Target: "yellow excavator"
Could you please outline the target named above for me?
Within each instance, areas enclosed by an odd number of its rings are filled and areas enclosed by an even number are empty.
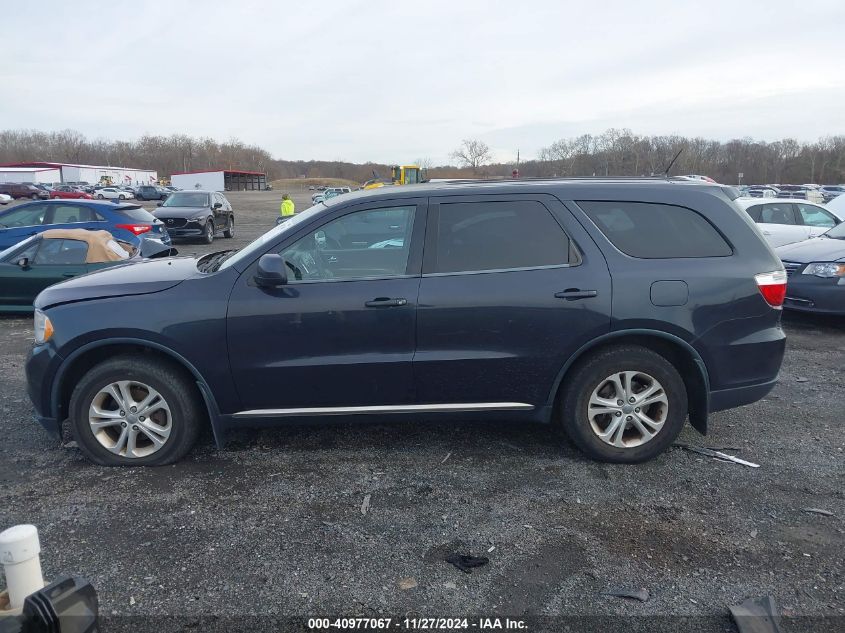
[[[364,183],[363,189],[373,189],[389,185],[394,185],[417,184],[425,181],[425,170],[416,165],[399,165],[391,167],[391,181],[380,179],[375,171],[373,172],[374,178]]]

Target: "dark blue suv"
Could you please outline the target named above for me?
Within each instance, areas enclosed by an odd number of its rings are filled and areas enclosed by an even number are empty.
[[[704,434],[710,412],[754,402],[770,391],[776,382],[786,343],[779,319],[787,280],[783,269],[749,217],[734,206],[735,189],[688,181],[641,179],[466,182],[389,187],[339,197],[307,210],[238,251],[154,261],[107,270],[49,287],[35,301],[35,344],[27,364],[29,392],[41,424],[57,433],[67,426],[88,458],[100,464],[147,465],[171,463],[187,453],[207,423],[221,445],[229,429],[337,416],[362,419],[440,419],[479,418],[559,424],[582,450],[600,460],[635,463],[653,457],[670,445],[687,420]]]
[[[49,229],[67,229],[80,228],[94,230],[107,230],[117,239],[139,247],[141,239],[152,238],[160,240],[166,244],[171,244],[171,239],[163,223],[141,207],[134,204],[116,204],[108,202],[57,199],[22,204],[0,212],[0,251],[10,247],[33,235]]]

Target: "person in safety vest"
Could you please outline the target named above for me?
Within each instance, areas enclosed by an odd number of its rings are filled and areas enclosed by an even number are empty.
[[[295,207],[294,203],[290,197],[290,195],[286,193],[283,196],[282,202],[280,208],[280,214],[283,219],[288,219],[294,216],[295,212]]]

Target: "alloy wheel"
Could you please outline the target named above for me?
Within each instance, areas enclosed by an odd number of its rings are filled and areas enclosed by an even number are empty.
[[[127,458],[136,458],[145,457],[158,451],[164,446],[171,434],[173,423],[170,407],[164,398],[158,391],[146,384],[136,381],[117,381],[104,386],[93,398],[89,408],[89,426],[94,437],[102,446],[115,455]]]
[[[669,409],[667,395],[661,384],[650,375],[636,371],[621,371],[613,374],[601,381],[593,391],[589,399],[587,415],[593,432],[605,443],[618,448],[632,448],[649,442],[660,432],[667,418]]]

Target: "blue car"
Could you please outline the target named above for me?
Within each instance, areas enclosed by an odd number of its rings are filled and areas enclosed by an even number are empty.
[[[140,247],[142,238],[151,238],[160,240],[166,244],[170,244],[171,240],[163,223],[137,204],[118,204],[96,201],[55,199],[22,204],[0,212],[0,250],[6,249],[31,236],[49,229],[67,229],[80,228],[92,230],[108,230],[116,239]]]

